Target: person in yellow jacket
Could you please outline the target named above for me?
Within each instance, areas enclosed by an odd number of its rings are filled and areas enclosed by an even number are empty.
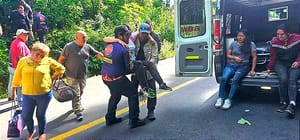
[[[36,115],[38,123],[39,136],[39,140],[46,140],[46,136],[45,132],[46,126],[46,111],[49,103],[52,97],[52,93],[51,89],[52,83],[52,79],[54,79],[62,76],[65,70],[64,66],[59,63],[55,60],[47,56],[49,55],[50,49],[48,46],[42,43],[36,43],[32,45],[31,55],[21,58],[17,65],[13,79],[12,84],[12,99],[14,99],[16,88],[22,86],[23,101],[22,106],[22,117],[29,133],[25,140],[31,140],[34,135],[35,131],[33,118],[33,114],[36,107]],[[51,70],[55,71],[51,77]]]

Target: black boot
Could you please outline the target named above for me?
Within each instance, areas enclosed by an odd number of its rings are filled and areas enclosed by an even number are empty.
[[[129,124],[130,128],[134,128],[145,125],[145,121],[138,118],[136,119],[131,119],[129,120]]]

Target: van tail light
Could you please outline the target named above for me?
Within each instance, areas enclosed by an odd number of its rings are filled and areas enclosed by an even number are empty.
[[[214,19],[214,49],[216,50],[220,50],[221,49],[220,42],[220,19]]]

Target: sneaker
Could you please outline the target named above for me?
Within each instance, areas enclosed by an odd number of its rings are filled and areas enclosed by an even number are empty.
[[[223,104],[224,100],[222,98],[218,98],[215,104],[215,108],[220,108]]]
[[[132,119],[134,120],[130,119],[129,122],[129,126],[130,128],[134,128],[145,125],[146,124],[145,121],[138,118],[136,119]]]
[[[226,99],[224,102],[223,107],[222,105],[222,109],[226,110],[230,108],[231,106],[231,100],[230,99]]]
[[[286,113],[287,111],[288,117],[288,118],[293,119],[295,116],[295,105],[291,104],[289,104],[285,110]]]
[[[83,120],[83,116],[80,112],[79,114],[76,114],[76,118],[78,122],[79,120],[79,122]]]
[[[288,105],[286,102],[281,102],[279,108],[275,111],[282,113],[285,111]]]
[[[166,85],[166,83],[164,83],[160,85],[159,88],[160,89],[172,91],[172,88]]]
[[[108,118],[106,121],[106,126],[109,126],[114,124],[119,123],[122,121],[122,118],[116,118],[109,120]]]
[[[156,119],[154,115],[154,111],[149,111],[148,114],[147,119],[151,121],[154,121]]]

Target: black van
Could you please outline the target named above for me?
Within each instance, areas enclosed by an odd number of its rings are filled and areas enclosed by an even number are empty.
[[[219,4],[220,4],[220,8],[217,12],[217,16],[221,17],[223,22],[220,29],[220,40],[219,44],[221,49],[215,53],[214,60],[214,64],[216,80],[219,82],[224,68],[226,63],[226,49],[234,40],[237,35],[237,31],[242,28],[247,28],[251,36],[252,41],[256,43],[257,49],[257,59],[256,70],[257,74],[253,77],[247,76],[241,80],[241,86],[250,86],[271,88],[272,87],[278,87],[279,83],[278,77],[274,72],[270,74],[265,73],[266,67],[269,61],[269,57],[270,43],[271,39],[276,36],[276,27],[282,24],[287,24],[292,27],[292,32],[300,34],[300,0],[221,0]],[[300,88],[300,79],[297,84]]]

